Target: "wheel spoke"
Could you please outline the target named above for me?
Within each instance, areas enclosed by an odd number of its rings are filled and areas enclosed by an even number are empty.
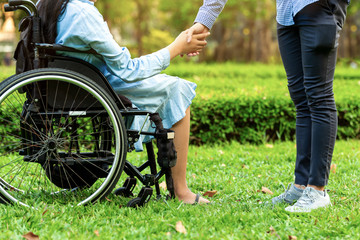
[[[92,80],[81,75],[64,69],[58,70],[39,69],[9,78],[0,83],[0,109],[4,114],[0,114],[0,124],[6,125],[6,131],[0,131],[0,185],[2,189],[1,197],[10,202],[15,199],[24,205],[31,206],[38,202],[54,202],[80,204],[93,202],[103,197],[113,189],[121,173],[126,154],[125,131],[121,116],[117,109],[116,103]],[[80,113],[74,116],[74,112]]]

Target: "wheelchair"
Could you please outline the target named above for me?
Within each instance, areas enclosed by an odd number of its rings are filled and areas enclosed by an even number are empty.
[[[86,62],[78,59],[56,55],[56,51],[66,51],[81,52],[75,49],[59,45],[44,43],[41,33],[41,22],[35,4],[29,0],[10,0],[4,7],[5,11],[23,10],[28,15],[21,20],[19,27],[22,35],[16,51],[23,51],[23,59],[17,59],[17,73],[1,82],[0,89],[0,203],[17,204],[30,207],[40,202],[79,205],[91,204],[103,199],[114,190],[123,171],[128,175],[123,186],[115,190],[114,194],[132,198],[126,206],[136,207],[145,205],[153,195],[153,188],[155,188],[157,198],[161,197],[159,181],[164,175],[170,197],[174,197],[174,190],[170,168],[176,165],[176,152],[173,144],[174,132],[163,128],[159,114],[144,111],[134,108],[113,90],[107,80],[97,68]],[[147,160],[138,167],[126,160],[127,153],[134,150],[134,145],[142,134],[156,140],[157,150],[157,158],[151,141],[145,144],[147,153]],[[156,132],[146,132],[141,129],[130,129],[134,116],[145,116],[156,128]],[[138,180],[143,186],[136,197],[133,192]]]

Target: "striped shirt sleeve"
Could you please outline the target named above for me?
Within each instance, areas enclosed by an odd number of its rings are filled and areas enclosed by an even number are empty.
[[[227,0],[204,0],[203,4],[200,8],[196,17],[195,22],[200,23],[207,27],[209,29],[211,29],[216,19],[219,15],[223,9],[225,4],[226,4]]]

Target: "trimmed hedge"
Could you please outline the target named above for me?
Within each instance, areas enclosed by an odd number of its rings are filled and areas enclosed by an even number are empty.
[[[226,141],[233,141],[256,143],[279,140],[293,140],[295,136],[295,127],[296,115],[295,108],[288,93],[286,75],[282,65],[247,64],[230,63],[216,64],[178,64],[171,66],[166,72],[171,75],[176,75],[194,82],[198,84],[197,95],[192,105],[191,140],[192,144],[216,143]],[[360,138],[360,70],[338,65],[335,74],[334,89],[339,119],[338,139]]]
[[[199,145],[206,143],[217,143],[225,141],[238,141],[242,143],[260,143],[278,140],[294,140],[295,136],[295,128],[296,114],[294,106],[290,99],[278,98],[273,97],[264,99],[256,97],[247,98],[243,97],[238,98],[202,100],[194,101],[192,108],[191,135],[191,143]],[[342,102],[337,104],[339,120],[338,134],[338,138],[342,139],[355,138],[360,138],[360,99],[358,101]]]
[[[191,108],[191,144],[217,143],[227,141],[233,141],[256,143],[279,140],[293,140],[295,136],[295,109],[286,88],[286,76],[282,65],[244,64],[227,63],[223,64],[176,64],[167,69],[166,73],[187,79],[198,84],[197,93]],[[334,88],[339,118],[338,139],[360,138],[360,96],[360,74],[359,70],[343,67],[338,67],[335,76]],[[8,68],[1,68],[0,81],[10,74]],[[1,121],[5,114],[0,111],[0,122],[2,130],[9,127]]]

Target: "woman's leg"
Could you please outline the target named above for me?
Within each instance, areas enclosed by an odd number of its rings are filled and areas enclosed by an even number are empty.
[[[190,123],[190,106],[186,111],[185,117],[175,124],[172,128],[175,132],[175,137],[174,142],[177,153],[177,161],[176,166],[171,169],[172,171],[173,183],[174,181],[175,194],[177,198],[185,203],[195,203],[196,194],[192,193],[190,189],[188,188],[186,178],[186,172],[188,152],[189,141]],[[199,203],[208,203],[209,201],[201,197],[200,196]]]

